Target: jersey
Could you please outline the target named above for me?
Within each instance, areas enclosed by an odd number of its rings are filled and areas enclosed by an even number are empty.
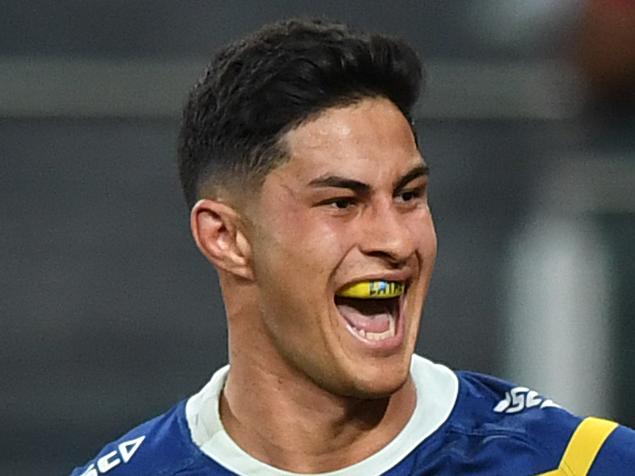
[[[321,474],[325,476],[486,475],[589,475],[593,476],[633,474],[635,466],[635,431],[604,420],[578,418],[536,392],[489,376],[472,372],[456,372],[416,355],[412,359],[411,372],[417,394],[416,407],[406,426],[389,444],[365,460],[343,469]],[[277,469],[254,458],[242,450],[224,430],[218,411],[218,402],[228,371],[228,366],[216,372],[200,392],[179,403],[166,413],[139,426],[104,448],[91,463],[73,471],[71,476],[218,476],[241,475],[292,476],[296,474]]]

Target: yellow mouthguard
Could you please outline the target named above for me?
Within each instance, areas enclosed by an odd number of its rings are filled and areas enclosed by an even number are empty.
[[[337,295],[343,297],[373,299],[385,299],[400,296],[405,291],[405,284],[401,282],[397,282],[378,280],[376,281],[364,281],[353,284],[340,291]]]

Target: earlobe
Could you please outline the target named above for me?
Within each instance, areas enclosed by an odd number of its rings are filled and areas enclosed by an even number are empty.
[[[193,237],[199,249],[208,260],[220,270],[224,270],[237,276],[247,279],[253,279],[250,260],[250,248],[249,243],[240,227],[240,217],[234,209],[226,204],[208,199],[203,199],[198,201],[192,209],[190,220]]]

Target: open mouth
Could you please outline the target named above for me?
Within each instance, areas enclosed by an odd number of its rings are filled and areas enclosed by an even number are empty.
[[[335,297],[335,304],[340,314],[344,319],[350,332],[361,340],[379,343],[395,337],[398,332],[401,305],[404,289],[402,285],[400,289],[393,297],[384,296],[380,297],[370,295],[363,297],[359,296],[351,297],[339,293]]]

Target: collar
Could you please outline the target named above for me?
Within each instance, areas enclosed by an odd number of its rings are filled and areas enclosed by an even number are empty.
[[[411,363],[411,374],[416,388],[417,402],[411,418],[399,434],[381,450],[356,464],[334,471],[320,474],[320,476],[330,476],[382,474],[399,463],[420,444],[429,437],[444,423],[448,420],[457,399],[458,391],[458,379],[454,372],[442,365],[434,363],[414,354]],[[302,476],[301,474],[277,469],[254,458],[239,447],[226,432],[220,419],[219,410],[219,398],[229,371],[229,366],[225,366],[214,373],[211,379],[199,392],[188,399],[185,410],[186,417],[192,440],[203,453],[228,469],[240,475],[261,476]]]

